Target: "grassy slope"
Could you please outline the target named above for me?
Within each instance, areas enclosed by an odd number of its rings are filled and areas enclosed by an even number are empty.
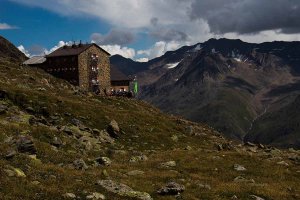
[[[196,121],[200,121],[205,122],[222,132],[228,137],[243,140],[243,138],[246,134],[246,130],[248,129],[253,118],[254,114],[253,108],[250,107],[251,104],[248,101],[247,94],[243,94],[243,92],[237,92],[236,90],[223,88],[219,91],[216,100],[206,106],[194,111],[190,118]]]
[[[249,152],[244,146],[235,146],[233,150],[223,151],[217,151],[216,145],[228,142],[215,131],[205,125],[197,124],[166,115],[145,103],[131,99],[120,99],[91,96],[83,96],[75,95],[71,85],[65,82],[54,78],[39,70],[19,67],[9,63],[0,63],[0,89],[8,92],[8,98],[1,100],[1,104],[7,104],[9,108],[8,113],[0,115],[0,195],[1,199],[62,199],[62,193],[71,192],[83,199],[92,192],[101,192],[109,199],[122,199],[122,198],[109,193],[95,184],[96,180],[109,178],[128,185],[136,190],[147,192],[155,199],[174,199],[174,197],[166,196],[158,196],[155,191],[169,180],[173,180],[186,186],[186,190],[182,195],[184,199],[229,199],[236,194],[240,199],[248,199],[251,193],[269,199],[296,199],[300,196],[299,185],[300,176],[298,164],[287,159],[289,152],[281,152],[275,155],[261,150],[256,153]],[[29,125],[28,120],[31,115],[41,115],[46,112],[51,116],[56,114],[62,119],[58,125],[68,125],[73,117],[81,119],[86,126],[101,130],[106,128],[111,119],[115,119],[126,134],[117,139],[115,145],[101,144],[101,149],[83,150],[78,146],[78,140],[58,130],[54,127],[41,125],[33,126]],[[11,147],[6,141],[10,136],[21,134],[32,135],[37,151],[37,160],[31,158],[27,155],[20,153],[8,161],[3,157]],[[112,160],[112,165],[108,167],[92,167],[93,160],[100,156],[109,156]],[[23,170],[27,176],[26,178],[8,177],[4,170],[10,167],[17,167]],[[77,158],[83,158],[90,167],[85,171],[72,169],[69,165]],[[149,157],[148,161],[133,163],[128,162],[131,156],[141,153]],[[66,145],[54,150],[50,143],[55,136],[60,137]],[[255,180],[255,184],[233,182],[233,179],[239,175]],[[170,169],[163,169],[159,167],[160,163],[172,160],[177,161],[177,166]],[[245,172],[238,172],[232,169],[235,163],[243,165],[249,170]],[[145,175],[129,176],[125,173],[136,169],[145,171]],[[267,160],[274,157],[289,162],[289,167],[276,165],[277,160]],[[202,189],[197,186],[198,182],[208,184],[213,188],[210,190]],[[187,132],[192,125],[194,133],[203,133],[198,136],[192,136]],[[31,114],[24,109],[30,105],[36,112]],[[7,120],[12,116],[16,116],[21,120],[13,121]],[[178,136],[178,143],[171,139],[172,135]],[[193,150],[185,150],[185,146],[190,146]],[[33,181],[40,181],[38,185],[33,184]],[[71,116],[64,115],[67,111]],[[108,173],[108,177],[104,170]]]
[[[254,124],[253,128],[246,138],[247,140],[252,141],[260,142],[266,144],[270,144],[278,146],[289,147],[293,146],[300,149],[300,137],[299,139],[300,131],[300,116],[299,112],[300,108],[300,95],[294,101],[283,107],[281,109],[270,112],[264,115]]]

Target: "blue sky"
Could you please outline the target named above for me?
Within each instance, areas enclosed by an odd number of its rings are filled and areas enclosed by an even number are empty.
[[[114,55],[119,54],[132,59],[143,61],[157,57],[170,50],[175,50],[181,46],[194,44],[205,41],[212,37],[217,38],[222,37],[237,38],[250,42],[260,42],[278,40],[300,40],[300,19],[300,1],[292,0],[288,1],[280,0],[273,0],[271,5],[269,0],[151,0],[42,0],[0,0],[0,34],[9,40],[23,51],[32,56],[37,54],[48,53],[70,41],[95,42]]]

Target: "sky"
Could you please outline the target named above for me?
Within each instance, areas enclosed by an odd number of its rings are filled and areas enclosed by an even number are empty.
[[[118,54],[131,59],[143,62],[162,55],[167,51],[175,50],[184,45],[192,45],[213,38],[224,38],[240,39],[247,42],[259,43],[269,41],[300,41],[300,0],[0,0],[0,34],[9,40],[28,56],[47,54],[64,45],[69,45],[75,42],[88,43],[92,42],[96,43],[113,55]]]

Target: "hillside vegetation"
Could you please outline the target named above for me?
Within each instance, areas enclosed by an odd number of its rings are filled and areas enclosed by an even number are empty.
[[[270,199],[287,200],[300,198],[299,182],[300,178],[300,152],[293,149],[283,150],[268,146],[230,142],[222,137],[220,133],[204,124],[193,123],[164,113],[144,102],[134,99],[103,97],[84,92],[64,81],[53,77],[39,69],[20,66],[16,63],[0,60],[0,199],[6,200],[11,199],[29,200],[34,199],[107,199],[111,200],[126,199],[140,199],[144,200],[159,199],[165,200],[178,199],[194,200],[201,199]]]

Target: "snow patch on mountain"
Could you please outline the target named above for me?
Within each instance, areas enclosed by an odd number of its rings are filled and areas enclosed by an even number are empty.
[[[169,70],[170,69],[177,67],[178,65],[181,61],[179,62],[166,64],[166,66]]]

